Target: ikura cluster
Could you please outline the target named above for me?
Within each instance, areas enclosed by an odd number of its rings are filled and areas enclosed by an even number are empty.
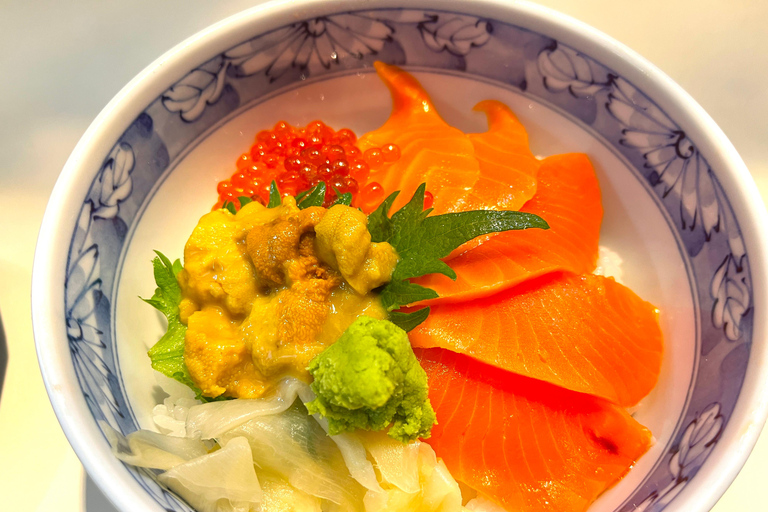
[[[370,173],[381,170],[400,158],[400,149],[392,143],[380,148],[371,148],[363,152],[355,144],[358,137],[349,129],[345,128],[335,131],[320,121],[313,121],[303,128],[294,127],[281,120],[273,129],[259,132],[251,149],[236,160],[236,170],[230,178],[219,183],[217,189],[219,199],[214,209],[221,208],[225,202],[231,202],[239,209],[238,197],[244,196],[267,205],[269,199],[270,185],[274,180],[281,195],[294,195],[313,187],[321,181],[327,183],[324,206],[329,206],[339,194],[350,192],[356,205],[376,204],[384,199],[384,190],[380,184],[369,180]]]

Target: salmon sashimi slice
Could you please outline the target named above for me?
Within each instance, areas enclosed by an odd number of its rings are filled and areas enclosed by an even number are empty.
[[[533,197],[536,190],[536,176],[539,166],[539,161],[530,151],[527,131],[510,109],[500,101],[486,100],[476,104],[474,110],[486,113],[489,127],[485,133],[468,134],[478,160],[480,169],[480,177],[470,191],[465,208],[466,210],[493,209],[517,210]]]
[[[656,308],[640,298],[628,288],[604,276],[555,273],[523,284],[496,295],[468,302],[433,306],[427,320],[409,333],[412,346],[423,348],[439,347],[462,353],[491,365],[525,376],[545,381],[570,390],[598,396],[625,407],[636,405],[654,386],[659,376],[663,350],[662,337]]]
[[[486,100],[477,104],[473,110],[486,113],[489,127],[486,132],[467,135],[473,145],[480,168],[480,177],[472,188],[462,209],[467,210],[517,210],[535,195],[537,184],[536,176],[540,163],[530,150],[527,130],[507,106],[497,100]],[[493,233],[470,240],[454,251],[449,258],[467,251],[480,245],[498,234]]]
[[[624,475],[652,443],[651,433],[619,407],[595,397],[565,390],[552,385],[510,373],[443,349],[416,351],[429,380],[429,397],[438,421],[427,440],[455,478],[467,484],[508,510],[517,512],[550,511],[582,512],[603,492]]]
[[[379,182],[387,195],[400,191],[391,211],[396,211],[407,203],[421,183],[426,183],[426,189],[434,196],[433,206],[436,214],[462,210],[468,194],[480,175],[479,163],[475,157],[473,145],[463,132],[449,125],[440,117],[426,92],[415,78],[398,67],[376,62],[375,66],[379,76],[389,89],[392,95],[393,109],[389,119],[379,128],[362,136],[356,144],[362,151],[392,143],[400,147],[400,158],[379,172],[372,171],[368,182]]]
[[[455,281],[441,274],[432,274],[414,281],[436,291],[440,297],[427,302],[434,304],[472,300],[505,290],[529,279],[556,271],[568,271],[579,274],[591,273],[595,268],[598,255],[599,235],[603,212],[599,184],[592,165],[587,156],[579,153],[550,156],[542,161],[538,174],[538,188],[533,198],[524,205],[521,211],[538,215],[550,225],[549,230],[525,230],[500,233],[478,246],[448,260],[457,277]]]

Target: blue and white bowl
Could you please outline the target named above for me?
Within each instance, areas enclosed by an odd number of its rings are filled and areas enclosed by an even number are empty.
[[[636,418],[655,432],[656,444],[622,480],[595,503],[590,511],[708,511],[736,475],[757,438],[766,416],[766,320],[753,312],[766,309],[766,214],[750,175],[726,137],[694,101],[666,76],[627,48],[579,22],[532,4],[486,0],[462,3],[436,0],[351,2],[313,0],[259,6],[213,26],[168,52],[127,85],[97,118],[80,141],[57,182],[43,222],[33,276],[34,328],[40,363],[50,397],[65,433],[91,476],[120,510],[190,510],[156,481],[154,473],[125,466],[113,457],[102,431],[104,423],[125,433],[152,426],[151,413],[163,381],[151,369],[145,353],[164,330],[156,314],[136,297],[152,295],[152,249],[177,258],[198,218],[214,204],[216,183],[230,174],[236,157],[252,142],[254,133],[282,119],[300,125],[316,118],[363,133],[380,125],[390,112],[390,98],[370,66],[376,59],[402,66],[420,78],[447,121],[467,131],[484,131],[485,119],[470,109],[480,99],[500,99],[512,107],[529,130],[534,152],[543,155],[572,151],[587,152],[597,167],[604,197],[605,215],[601,243],[621,253],[627,285],[660,308],[666,347],[660,384],[636,411]]]

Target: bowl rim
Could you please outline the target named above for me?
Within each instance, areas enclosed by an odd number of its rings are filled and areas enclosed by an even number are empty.
[[[128,474],[127,470],[113,455],[105,444],[94,444],[92,439],[103,437],[86,404],[71,364],[66,336],[60,332],[60,319],[64,318],[64,279],[67,263],[60,256],[69,245],[80,207],[69,204],[68,197],[85,197],[91,181],[79,179],[84,173],[98,168],[111,147],[137,116],[186,72],[243,40],[301,19],[342,12],[391,8],[432,9],[458,12],[493,19],[546,34],[556,33],[558,41],[574,48],[590,48],[589,57],[615,70],[649,95],[674,120],[684,126],[712,168],[718,169],[718,178],[740,225],[750,262],[754,311],[765,310],[767,287],[768,236],[759,227],[768,224],[768,214],[748,169],[729,140],[708,114],[680,86],[639,54],[589,25],[551,9],[523,0],[480,0],[458,3],[441,0],[397,1],[371,0],[362,3],[351,0],[276,0],[247,9],[203,29],[172,48],[140,72],[105,107],[82,136],[62,170],[45,211],[35,253],[32,280],[32,320],[38,359],[46,389],[63,431],[90,476],[119,510],[133,510],[138,504],[158,512],[161,508]],[[765,319],[755,314],[749,364],[733,414],[710,458],[717,459],[719,470],[696,475],[666,511],[710,510],[732,482],[755,445],[768,413],[768,375],[759,371],[768,364]]]

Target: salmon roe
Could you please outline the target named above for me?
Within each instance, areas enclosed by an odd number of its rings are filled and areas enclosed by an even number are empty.
[[[218,201],[214,209],[221,208],[225,202],[231,202],[239,209],[238,197],[245,196],[264,204],[268,203],[271,182],[275,181],[281,195],[295,195],[313,187],[322,181],[326,183],[325,207],[329,206],[336,198],[337,194],[352,193],[355,204],[375,205],[383,201],[384,189],[379,183],[369,181],[370,172],[380,170],[399,159],[401,150],[395,144],[388,144],[381,148],[370,148],[364,153],[355,145],[357,138],[352,130],[345,128],[335,131],[320,121],[313,121],[303,128],[294,127],[281,120],[272,129],[259,132],[248,152],[242,154],[235,162],[236,170],[229,179],[220,182],[217,187]]]

